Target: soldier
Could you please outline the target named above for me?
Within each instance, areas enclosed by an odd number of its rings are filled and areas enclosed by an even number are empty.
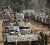
[[[47,35],[45,33],[45,38],[44,36],[45,41],[45,45],[47,45]]]
[[[44,45],[44,36],[43,32],[40,32],[41,40],[41,44],[39,45]]]

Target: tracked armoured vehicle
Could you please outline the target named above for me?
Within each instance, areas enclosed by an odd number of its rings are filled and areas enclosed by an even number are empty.
[[[40,40],[37,39],[41,39],[39,35],[32,33],[29,28],[31,28],[25,25],[21,26],[15,26],[11,24],[10,26],[5,26],[3,31],[3,35],[4,45],[22,45],[19,43],[24,42],[22,43],[27,42],[28,42],[28,45],[29,45],[29,42],[32,42],[38,45],[39,45],[38,41]],[[11,27],[11,25],[12,25],[12,26]]]

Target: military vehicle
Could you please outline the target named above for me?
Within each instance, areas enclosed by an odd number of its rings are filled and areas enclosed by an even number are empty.
[[[25,26],[5,26],[2,34],[3,34],[4,45],[13,45],[13,43],[16,43],[14,45],[18,45],[18,42],[29,42],[29,41],[32,42],[32,41],[37,43],[37,45],[40,44],[38,42],[39,40],[37,39],[41,39],[39,35],[32,33],[29,28],[31,27]],[[19,43],[19,44],[20,44],[21,43]]]

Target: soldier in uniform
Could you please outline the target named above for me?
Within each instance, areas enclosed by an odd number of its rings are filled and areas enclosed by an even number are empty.
[[[44,45],[44,36],[43,32],[40,32],[41,40],[41,41],[40,45]]]
[[[45,41],[45,45],[47,45],[47,35],[45,33],[45,38],[44,36]]]

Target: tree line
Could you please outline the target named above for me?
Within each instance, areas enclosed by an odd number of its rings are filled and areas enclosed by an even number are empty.
[[[50,8],[50,0],[9,0],[10,4],[10,5],[14,12],[15,11],[20,12],[25,9],[36,9],[37,10],[46,9]]]

